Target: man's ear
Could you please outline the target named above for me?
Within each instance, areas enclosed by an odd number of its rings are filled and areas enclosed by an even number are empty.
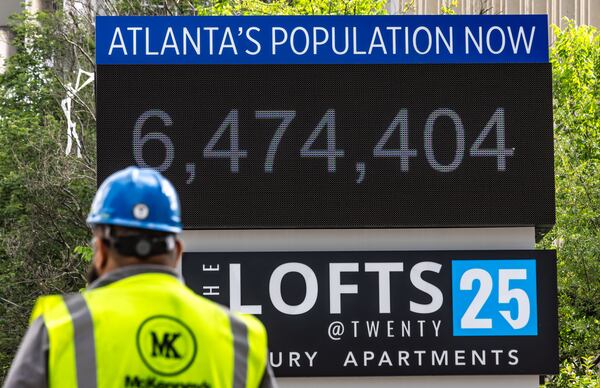
[[[181,260],[184,248],[184,244],[182,240],[180,238],[176,237],[175,240],[175,250],[176,264]]]
[[[100,237],[96,237],[94,240],[94,255],[93,264],[98,274],[102,275],[108,263],[108,249]]]

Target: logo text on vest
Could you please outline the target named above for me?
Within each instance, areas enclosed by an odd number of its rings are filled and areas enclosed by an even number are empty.
[[[142,361],[150,371],[158,375],[165,376],[173,376],[181,374],[190,367],[196,357],[197,349],[197,341],[192,331],[184,322],[177,318],[165,315],[156,315],[148,318],[142,322],[137,331],[136,340],[138,353]]]
[[[177,352],[173,344],[181,335],[181,333],[163,333],[162,340],[158,341],[158,336],[156,332],[152,331],[151,333],[152,339],[152,357],[156,357],[175,358],[180,359],[181,357]]]
[[[127,375],[125,378],[125,388],[211,388],[211,385],[206,382],[199,383],[191,382],[168,381],[160,380],[155,377],[147,377],[133,376]]]

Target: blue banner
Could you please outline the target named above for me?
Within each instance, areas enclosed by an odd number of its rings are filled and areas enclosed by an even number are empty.
[[[122,17],[96,17],[97,64],[376,64],[489,63],[548,63],[548,23],[546,15],[505,15],[417,16],[400,15],[396,16],[263,16],[157,17],[132,16]]]

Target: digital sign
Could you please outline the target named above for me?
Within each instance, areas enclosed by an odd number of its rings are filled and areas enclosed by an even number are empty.
[[[240,312],[254,314],[264,323],[269,334],[269,360],[278,377],[321,376],[382,376],[472,374],[554,374],[558,372],[558,346],[556,267],[555,251],[518,251],[260,252],[185,253],[183,260],[183,275],[188,285],[197,293]]]
[[[548,31],[539,18],[349,17],[255,18],[158,18],[156,22],[141,18],[98,18],[97,117],[99,183],[114,171],[130,165],[157,168],[175,184],[182,200],[184,225],[187,229],[250,228],[369,228],[487,226],[535,226],[540,233],[552,227],[555,218],[553,164],[551,70],[540,36]],[[347,31],[356,46],[342,56],[331,42],[333,31]],[[309,33],[304,41],[306,50],[300,48],[299,24]],[[227,28],[240,34],[228,37]],[[314,45],[324,40],[326,29],[329,42]]]

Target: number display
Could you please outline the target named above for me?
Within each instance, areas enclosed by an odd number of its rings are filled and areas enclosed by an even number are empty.
[[[233,108],[229,113],[204,149],[203,156],[206,158],[223,158],[230,159],[230,171],[233,173],[239,173],[239,168],[240,158],[247,158],[247,151],[239,149],[239,123],[238,110]],[[230,129],[230,134],[229,138],[230,146],[230,150],[216,150],[215,147],[228,128]]]
[[[302,147],[299,154],[304,157],[314,158],[323,157],[327,159],[327,170],[330,174],[336,171],[336,158],[344,156],[344,151],[336,148],[335,123],[335,109],[328,109],[323,117]],[[327,149],[311,149],[324,128],[326,128],[326,139]]]
[[[373,150],[373,157],[400,157],[400,171],[409,171],[409,162],[411,157],[416,157],[418,154],[416,149],[411,149],[408,144],[409,140],[408,111],[407,109],[403,108],[397,114]],[[385,144],[387,143],[397,127],[399,130],[399,139],[400,145],[399,149],[384,149]]]
[[[493,282],[491,275],[486,271],[482,269],[470,269],[461,276],[460,281],[460,291],[469,290],[467,291],[473,290],[474,285],[473,283],[477,280],[479,283],[479,288],[478,290],[461,319],[460,324],[461,329],[492,329],[492,320],[489,318],[478,318],[477,316],[487,301],[492,292]]]
[[[169,126],[173,125],[173,121],[169,114],[161,110],[155,109],[157,110],[149,110],[143,113],[136,121],[133,131],[133,137],[132,141],[134,158],[138,166],[145,168],[154,168],[159,171],[162,172],[166,171],[172,164],[174,157],[174,148],[172,140],[165,133],[157,132],[149,132],[142,136],[142,130],[147,120],[153,117],[159,118],[165,126]],[[165,149],[165,156],[163,162],[157,166],[151,166],[143,159],[143,149],[145,144],[152,140],[162,143]]]
[[[437,172],[448,173],[460,168],[465,152],[465,130],[460,117],[457,113],[447,108],[439,108],[430,114],[425,125],[424,134],[425,155],[430,166]],[[221,158],[230,159],[230,173],[238,173],[240,168],[240,159],[248,157],[248,151],[240,149],[240,132],[239,113],[237,109],[232,109],[204,148],[203,156],[208,159],[213,158]],[[336,159],[344,157],[346,151],[336,148],[336,114],[335,109],[328,109],[308,138],[300,150],[300,156],[310,158],[325,158],[327,162],[327,172],[336,173]],[[404,108],[397,114],[373,149],[373,157],[400,157],[400,172],[410,172],[409,160],[418,156],[418,150],[408,148],[408,139],[410,131],[408,124],[408,110]],[[502,108],[498,108],[476,140],[470,152],[470,156],[497,156],[497,171],[506,171],[506,156],[513,156],[514,150],[504,150],[504,116]],[[151,117],[159,117],[165,125],[170,126],[174,123],[168,114],[158,109],[152,109],[141,114],[136,123],[133,133],[133,150],[137,164],[141,167],[149,167],[142,155],[144,144],[151,140],[157,140],[163,143],[167,151],[165,161],[155,168],[163,173],[169,168],[174,158],[174,149],[172,140],[165,133],[151,132],[142,137],[141,133],[144,123]],[[442,117],[447,117],[453,122],[456,139],[456,148],[452,162],[445,165],[437,161],[433,144],[433,134],[435,122]],[[255,119],[277,119],[282,120],[271,140],[265,157],[264,168],[265,173],[273,173],[276,152],[285,132],[296,116],[296,111],[287,110],[277,111],[258,110],[254,112]],[[502,146],[501,150],[479,148],[491,130],[493,124],[498,127],[497,137]],[[384,149],[385,145],[389,140],[396,128],[399,128],[400,140],[400,149]],[[221,140],[227,129],[229,129],[229,150],[214,149]],[[326,149],[313,148],[319,136],[326,136]]]
[[[497,167],[498,171],[506,171],[506,158],[514,155],[514,148],[506,149],[505,120],[505,115],[504,108],[498,108],[488,122],[478,137],[470,150],[470,156],[489,157],[497,157]],[[494,126],[496,129],[496,149],[484,149],[480,148]]]
[[[182,200],[184,227],[191,229],[250,228],[350,228],[534,226],[542,233],[554,223],[553,146],[552,132],[550,64],[357,65],[100,65],[98,69],[98,182],[117,170],[132,165],[157,169],[173,182]]]
[[[254,116],[258,119],[280,119],[281,123],[277,128],[270,143],[265,161],[264,169],[265,173],[272,173],[273,171],[274,160],[280,142],[286,130],[296,115],[296,111],[256,111]]]
[[[537,293],[535,260],[519,260],[452,260],[453,313],[453,332],[455,336],[530,335],[537,335]]]

